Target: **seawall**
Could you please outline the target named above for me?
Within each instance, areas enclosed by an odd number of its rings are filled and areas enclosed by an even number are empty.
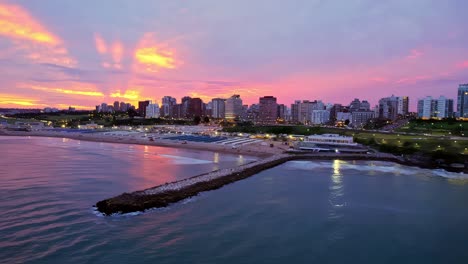
[[[153,208],[165,207],[171,204],[196,195],[201,192],[217,189],[223,186],[246,178],[256,174],[262,171],[279,165],[292,160],[331,160],[335,159],[346,160],[366,160],[395,162],[399,164],[429,168],[420,164],[414,164],[402,158],[388,154],[376,153],[378,154],[345,154],[323,153],[315,154],[279,154],[234,168],[224,169],[203,174],[179,181],[157,186],[145,190],[122,194],[115,197],[100,201],[96,204],[97,210],[106,215],[110,215],[116,213],[126,213],[142,211]]]

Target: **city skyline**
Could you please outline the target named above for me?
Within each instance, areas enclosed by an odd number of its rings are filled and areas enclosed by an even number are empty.
[[[179,99],[187,95],[207,102],[214,98],[228,98],[234,94],[240,94],[245,104],[257,103],[260,97],[271,95],[278,98],[278,103],[289,105],[296,100],[321,100],[326,103],[348,104],[355,98],[367,100],[375,106],[380,98],[393,95],[410,97],[410,111],[416,111],[417,100],[429,96],[437,98],[441,95],[456,101],[458,84],[468,83],[468,30],[464,25],[463,17],[468,3],[460,1],[437,2],[417,1],[395,1],[391,3],[376,3],[372,1],[337,3],[325,3],[318,1],[300,1],[286,4],[273,1],[258,1],[254,3],[243,1],[216,3],[212,1],[183,2],[153,1],[140,1],[136,4],[124,1],[77,2],[69,1],[0,1],[0,70],[3,74],[0,78],[0,107],[31,108],[57,107],[62,108],[73,107],[91,109],[100,102],[124,101],[136,105],[138,101],[152,100],[160,104],[163,96],[170,95]]]

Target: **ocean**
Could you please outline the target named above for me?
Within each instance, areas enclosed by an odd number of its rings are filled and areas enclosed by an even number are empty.
[[[24,137],[0,137],[0,213],[0,263],[281,263],[468,263],[468,179],[467,175],[408,167],[388,162],[344,161],[292,161],[214,191],[206,192],[165,208],[139,213],[106,217],[95,211],[93,206],[97,201],[123,193],[143,189],[217,169],[236,166],[257,159],[249,156],[147,146],[89,142],[57,138]]]

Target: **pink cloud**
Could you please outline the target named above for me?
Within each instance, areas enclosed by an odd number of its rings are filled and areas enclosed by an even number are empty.
[[[468,68],[468,60],[467,60],[465,61],[464,61],[460,63],[459,63],[456,65],[458,69],[459,68]]]
[[[416,49],[412,49],[414,50],[411,50],[410,54],[406,56],[406,59],[412,60],[416,59],[420,57],[425,53],[421,51]]]

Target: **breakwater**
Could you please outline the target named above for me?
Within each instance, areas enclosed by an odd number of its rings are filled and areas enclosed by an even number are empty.
[[[196,195],[201,192],[218,189],[225,185],[241,180],[256,174],[262,171],[279,165],[292,160],[331,160],[335,159],[346,160],[369,160],[394,162],[405,165],[422,166],[410,162],[400,157],[389,154],[382,153],[370,154],[345,154],[323,153],[316,153],[312,154],[282,154],[274,155],[264,159],[246,164],[235,168],[223,169],[199,175],[186,179],[135,192],[122,194],[115,197],[100,201],[96,204],[97,210],[106,215],[110,215],[116,213],[126,213],[142,211],[153,208],[165,207],[171,204]]]

